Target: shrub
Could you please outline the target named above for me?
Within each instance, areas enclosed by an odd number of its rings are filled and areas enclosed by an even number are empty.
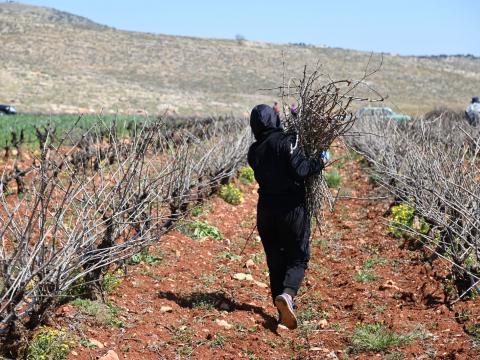
[[[178,228],[182,233],[194,239],[199,239],[207,237],[210,237],[216,240],[220,240],[224,238],[219,229],[205,222],[199,221],[194,221],[192,222],[186,222],[179,225]]]
[[[42,327],[34,336],[27,349],[27,360],[62,360],[66,359],[71,347],[74,344],[68,338],[66,331],[46,327]]]
[[[430,230],[430,225],[426,222],[424,218],[420,218],[415,216],[416,209],[411,206],[405,203],[400,204],[400,205],[392,207],[391,211],[392,213],[392,219],[391,224],[389,227],[389,232],[396,237],[400,237],[404,235],[406,229],[412,229],[422,234],[426,235]]]
[[[389,232],[397,237],[401,237],[403,234],[403,229],[412,227],[415,211],[415,209],[407,204],[401,204],[391,208],[392,215],[392,219],[391,224],[389,227]]]
[[[245,167],[241,167],[239,171],[239,177],[240,181],[244,184],[251,184],[255,181],[253,169],[249,166],[243,166]]]
[[[219,193],[220,197],[228,203],[234,205],[238,205],[243,202],[243,195],[240,189],[234,186],[236,185],[229,183],[231,184],[224,185],[220,187]]]
[[[336,169],[333,169],[329,171],[324,173],[324,176],[326,181],[329,188],[337,188],[339,187],[342,180],[342,178],[341,176]]]

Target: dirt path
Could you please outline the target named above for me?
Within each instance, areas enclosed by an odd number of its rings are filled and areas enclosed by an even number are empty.
[[[216,196],[205,206],[198,218],[218,227],[224,236],[224,240],[194,240],[176,231],[169,233],[149,252],[162,258],[159,262],[150,265],[145,262],[129,268],[128,275],[108,299],[115,310],[106,315],[99,312],[90,312],[81,306],[67,305],[60,309],[55,321],[83,339],[69,359],[93,359],[111,349],[116,351],[121,359],[373,359],[476,359],[480,356],[471,339],[455,319],[455,312],[469,315],[472,320],[480,307],[478,301],[459,303],[452,311],[443,305],[444,293],[437,279],[441,274],[441,266],[432,267],[423,261],[419,252],[399,248],[400,243],[387,235],[384,215],[389,203],[379,201],[339,200],[335,214],[327,214],[324,232],[312,236],[312,258],[305,284],[297,300],[302,324],[297,331],[275,330],[276,311],[270,302],[267,271],[261,245],[255,233],[243,256],[239,255],[255,223],[256,187],[242,185],[246,200],[240,206],[231,206]],[[348,160],[340,170],[344,180],[344,191],[352,197],[367,197],[372,187],[356,160]],[[369,342],[361,337],[361,333],[376,328],[396,333],[399,344],[382,351],[361,351]],[[253,280],[237,280],[232,277],[238,273],[251,274]],[[101,349],[94,347],[90,339],[100,341],[105,347]],[[246,269],[245,264],[250,258],[255,264]]]

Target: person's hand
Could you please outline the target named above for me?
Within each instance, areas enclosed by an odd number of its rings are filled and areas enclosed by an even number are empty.
[[[323,151],[317,159],[318,162],[320,167],[320,170],[323,170],[325,167],[325,163],[323,155]]]

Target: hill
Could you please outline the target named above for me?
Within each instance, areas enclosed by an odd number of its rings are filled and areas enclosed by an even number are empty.
[[[52,9],[13,3],[0,3],[0,30],[2,45],[0,53],[0,102],[14,103],[20,112],[48,112],[59,113],[85,111],[136,111],[142,109],[155,113],[171,108],[182,114],[225,112],[241,113],[247,111],[258,102],[273,102],[276,92],[258,90],[278,87],[282,81],[284,60],[287,65],[286,75],[290,77],[300,72],[305,64],[321,63],[327,73],[337,78],[361,78],[371,53],[343,49],[298,45],[279,45],[258,42],[184,37],[124,31],[101,25],[84,18]],[[480,62],[478,58],[453,56],[439,57],[410,57],[384,55],[382,70],[369,79],[369,83],[389,97],[385,103],[400,111],[414,113],[427,111],[434,107],[445,106],[464,108],[472,95],[477,94],[480,77]],[[381,55],[374,53],[373,62],[378,64]]]

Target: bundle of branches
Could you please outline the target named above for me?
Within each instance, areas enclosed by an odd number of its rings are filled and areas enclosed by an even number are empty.
[[[281,94],[284,111],[292,101],[297,104],[294,112],[285,111],[285,117],[286,130],[296,134],[298,143],[308,158],[319,158],[331,145],[335,140],[346,133],[352,126],[356,118],[351,105],[357,102],[364,102],[383,101],[383,98],[366,83],[365,79],[376,72],[379,68],[368,72],[368,66],[361,80],[333,80],[318,67],[311,73],[307,72],[307,66],[304,67],[303,76],[299,79],[286,80],[281,88]],[[323,203],[326,199],[332,211],[335,199],[329,190],[325,180],[322,176],[311,177],[307,182],[307,206],[310,214],[319,220]],[[369,96],[374,93],[374,100]]]

